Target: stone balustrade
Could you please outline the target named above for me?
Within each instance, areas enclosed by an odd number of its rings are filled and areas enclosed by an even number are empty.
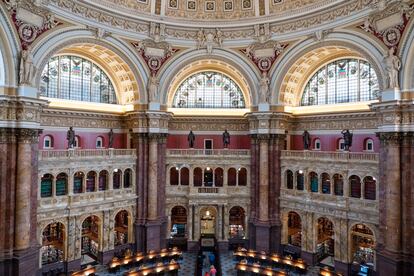
[[[221,149],[170,149],[168,150],[167,151],[167,156],[173,157],[186,156],[199,156],[203,157],[214,156],[222,156],[243,157],[249,157],[250,155],[250,150],[243,150]]]
[[[210,196],[208,195],[217,196],[247,196],[247,198],[250,194],[250,187],[246,186],[238,186],[216,187],[195,187],[183,186],[169,186],[166,192],[168,197],[180,196],[184,196],[191,195],[192,197],[196,196]]]
[[[131,157],[136,158],[136,149],[69,149],[67,150],[39,150],[39,161],[55,160],[72,159],[94,159],[98,158],[103,159],[110,159],[122,157],[122,158],[127,157]]]
[[[135,189],[133,188],[122,188],[124,189],[119,189],[100,191],[75,194],[42,198],[38,200],[38,205],[39,209],[69,208],[82,206],[85,205],[95,204],[101,202],[107,203],[110,202],[122,200],[132,199],[136,198]]]
[[[322,160],[345,161],[360,162],[358,161],[368,162],[379,163],[379,157],[378,153],[357,152],[335,151],[336,152],[328,151],[318,151],[286,150],[281,151],[281,159],[301,159],[306,160],[313,159]]]

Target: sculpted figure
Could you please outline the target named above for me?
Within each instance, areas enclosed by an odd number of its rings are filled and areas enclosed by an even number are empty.
[[[398,56],[395,55],[395,50],[394,48],[390,48],[388,52],[388,54],[385,58],[386,69],[388,73],[389,88],[395,88],[399,89],[399,82],[398,78],[399,72],[401,68],[401,62]]]
[[[223,39],[222,31],[220,29],[216,28],[216,40],[220,48],[222,47]]]
[[[350,133],[349,129],[345,129],[347,130],[342,130],[342,132],[341,132],[343,136],[345,148],[345,151],[349,151],[349,149],[352,145],[352,139],[353,135],[354,134]]]
[[[76,143],[75,138],[75,130],[74,132],[73,127],[70,127],[68,131],[67,132],[67,138],[68,144],[68,148],[74,148]]]
[[[197,42],[197,49],[199,49],[203,46],[205,42],[205,38],[204,31],[203,29],[199,29],[197,33],[197,38],[196,36]]]
[[[194,148],[195,136],[193,132],[192,131],[191,129],[189,135],[188,133],[188,137],[187,139],[189,143],[189,147],[192,148]]]
[[[213,50],[214,40],[214,34],[212,33],[207,33],[207,35],[205,37],[206,41],[207,53],[210,54],[211,54]]]
[[[153,102],[157,100],[158,93],[158,89],[159,81],[155,74],[152,74],[148,82],[148,89],[147,87],[149,99],[152,103]]]
[[[311,145],[311,140],[309,132],[306,130],[305,130],[302,135],[303,139],[303,143],[304,147],[305,150],[309,150],[309,149]]]
[[[30,45],[26,50],[22,50],[21,55],[20,66],[19,79],[19,83],[22,84],[31,85],[32,83],[33,78],[35,74],[35,68],[33,64],[33,57],[32,55]]]
[[[228,147],[230,143],[230,135],[228,131],[227,132],[227,128],[223,133],[223,142],[224,148],[228,148]]]
[[[113,129],[110,129],[110,131],[108,135],[109,141],[108,146],[109,148],[113,148],[113,142],[114,136]]]
[[[260,81],[260,103],[269,103],[269,85],[270,81],[267,75],[267,72],[263,72],[262,75],[262,77]]]

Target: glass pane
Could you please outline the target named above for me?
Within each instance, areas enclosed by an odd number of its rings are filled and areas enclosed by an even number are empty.
[[[215,72],[201,72],[191,76],[182,83],[175,94],[173,102],[173,107],[180,108],[245,108],[245,101],[241,90],[235,82],[223,74]]]

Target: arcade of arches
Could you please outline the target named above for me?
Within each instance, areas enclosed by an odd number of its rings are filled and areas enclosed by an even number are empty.
[[[372,275],[414,275],[414,179],[412,171],[414,164],[414,0],[260,1],[183,1],[106,1],[16,1],[0,0],[0,275],[52,275],[76,271],[89,264],[107,265],[111,259],[128,249],[146,252],[175,246],[194,255],[207,243],[223,254],[239,247],[300,258],[311,267],[325,266],[342,275],[355,275],[365,269]]]

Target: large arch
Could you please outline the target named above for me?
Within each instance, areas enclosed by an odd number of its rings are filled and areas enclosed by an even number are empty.
[[[178,56],[167,64],[163,68],[159,73],[161,86],[158,90],[162,93],[160,96],[160,103],[167,106],[171,103],[175,90],[181,82],[193,73],[205,70],[215,70],[226,74],[238,83],[243,91],[247,108],[258,104],[258,92],[259,75],[245,59],[244,57],[232,51],[221,49],[214,49],[213,55],[207,55],[205,50],[190,50]],[[244,61],[238,63],[234,60]]]
[[[142,103],[147,103],[147,95],[145,87],[148,77],[148,72],[141,59],[134,51],[131,45],[110,36],[99,39],[96,38],[91,30],[83,30],[67,28],[63,33],[61,29],[59,33],[53,32],[36,43],[34,50],[34,64],[38,69],[35,78],[35,86],[39,87],[41,74],[46,64],[53,55],[68,54],[77,55],[92,60],[108,73],[116,88],[120,104],[129,102]]]
[[[4,6],[0,5],[0,94],[7,94],[7,91],[4,91],[1,87],[16,87],[18,82],[18,78],[17,76],[19,60],[20,45],[19,41],[18,36],[13,27],[8,19],[9,17],[7,11],[4,10]]]
[[[399,52],[395,53],[402,59],[400,60],[404,61],[400,75],[400,81],[402,92],[414,92],[414,22],[412,19],[407,27],[406,26],[407,33],[403,36],[401,45],[399,48]]]
[[[322,42],[311,38],[301,41],[288,48],[271,72],[272,79],[271,84],[272,99],[271,104],[285,104],[293,106],[297,106],[300,101],[303,88],[307,81],[318,68],[330,60],[348,57],[355,57],[365,59],[372,65],[378,77],[380,89],[381,91],[385,86],[386,79],[382,61],[386,49],[374,41],[371,41],[366,35],[362,37],[360,34],[347,31],[329,33]]]

